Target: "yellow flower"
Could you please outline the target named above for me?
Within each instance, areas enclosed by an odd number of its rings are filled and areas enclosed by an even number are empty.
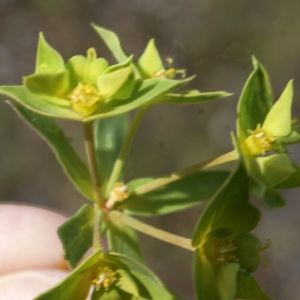
[[[267,152],[272,150],[272,142],[276,141],[276,138],[270,132],[263,128],[262,128],[260,124],[258,124],[255,130],[248,130],[250,134],[250,136],[243,142],[242,147],[244,154],[253,156],[265,154]]]

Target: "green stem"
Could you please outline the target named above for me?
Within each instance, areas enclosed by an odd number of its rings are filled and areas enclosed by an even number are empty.
[[[98,204],[94,204],[94,209],[95,217],[94,215],[93,233],[93,251],[94,253],[101,249],[102,248],[101,243],[101,216],[102,212]]]
[[[191,240],[190,239],[178,236],[154,227],[137,220],[130,217],[118,211],[113,211],[109,212],[109,217],[110,217],[117,220],[138,231],[156,238],[169,243],[186,249],[191,251],[195,251],[191,244]]]
[[[129,150],[132,143],[132,141],[140,123],[147,109],[148,108],[140,108],[135,115],[130,128],[128,132],[124,142],[118,156],[113,168],[112,172],[107,185],[106,192],[107,197],[108,195],[113,188],[115,183],[118,181],[121,172],[125,161],[126,156]]]
[[[87,158],[88,166],[92,183],[96,198],[97,203],[101,206],[105,203],[105,199],[103,194],[102,193],[101,186],[99,180],[97,169],[97,165],[95,151],[93,133],[93,122],[85,122],[83,123],[84,135],[84,140]]]
[[[202,170],[206,169],[238,159],[238,153],[234,150],[216,158],[208,160],[192,166],[173,172],[166,176],[156,179],[137,188],[133,191],[134,194],[139,195],[147,193],[153,190],[182,178],[193,174]]]

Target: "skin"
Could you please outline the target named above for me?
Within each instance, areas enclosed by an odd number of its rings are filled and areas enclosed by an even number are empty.
[[[67,267],[63,257],[63,250],[56,232],[58,226],[62,224],[67,218],[57,213],[44,209],[33,207],[17,205],[0,205],[0,299],[13,300],[18,299],[27,300],[31,300],[42,292],[52,287],[63,279],[68,273]]]

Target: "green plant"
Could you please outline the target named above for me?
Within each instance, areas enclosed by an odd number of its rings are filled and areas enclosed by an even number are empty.
[[[73,271],[63,282],[35,299],[41,300],[50,299],[85,299],[92,287],[92,299],[183,299],[167,288],[145,264],[142,256],[136,230],[194,252],[194,283],[197,299],[210,300],[255,299],[269,299],[251,274],[259,267],[261,260],[260,253],[265,247],[256,236],[251,233],[260,220],[260,211],[248,202],[251,192],[267,209],[281,208],[285,203],[279,191],[300,186],[300,170],[290,159],[286,150],[287,145],[300,142],[300,134],[291,117],[293,89],[291,80],[278,100],[274,103],[267,73],[254,57],[253,60],[254,70],[245,84],[238,106],[237,131],[232,134],[233,150],[216,158],[179,170],[160,178],[140,178],[127,182],[122,173],[127,154],[135,134],[144,115],[149,108],[162,103],[185,105],[212,101],[231,96],[225,92],[202,93],[196,90],[182,90],[194,77],[185,78],[185,71],[164,66],[153,39],[149,42],[142,56],[136,61],[124,52],[116,34],[93,24],[96,31],[112,52],[118,63],[110,66],[106,59],[97,57],[95,49],[89,49],[86,56],[74,56],[65,63],[60,54],[49,45],[41,33],[38,46],[35,73],[24,78],[24,86],[0,86],[0,93],[13,99],[8,102],[18,115],[42,136],[50,146],[67,175],[74,185],[86,198],[88,203],[57,229],[65,250],[65,257]],[[193,239],[188,239],[160,230],[138,220],[133,216],[155,216],[179,211],[198,204],[209,199],[195,227]],[[81,122],[83,128],[87,162],[81,160],[56,122],[55,117]],[[236,164],[231,172],[208,169],[235,160]],[[103,236],[107,239],[109,249],[105,251],[102,244]],[[84,255],[92,246],[93,253],[80,263]],[[134,110],[135,114],[131,121],[128,113]]]

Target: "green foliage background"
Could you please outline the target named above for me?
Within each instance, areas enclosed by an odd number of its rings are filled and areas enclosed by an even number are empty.
[[[259,0],[202,1],[198,0],[88,0],[42,1],[38,0],[8,1],[0,2],[0,84],[21,84],[22,76],[33,72],[38,31],[43,31],[47,39],[66,59],[78,53],[85,54],[87,48],[95,46],[99,56],[110,57],[107,50],[89,25],[91,21],[115,31],[120,36],[124,49],[139,56],[150,38],[154,37],[163,56],[173,57],[177,68],[186,67],[189,75],[198,74],[192,86],[203,91],[224,90],[236,93],[232,98],[217,102],[186,107],[163,105],[153,108],[147,113],[130,152],[130,160],[126,167],[126,175],[129,180],[138,177],[158,176],[231,150],[230,131],[235,129],[236,103],[243,85],[252,70],[250,55],[254,54],[268,71],[276,100],[290,78],[294,78],[295,93],[293,115],[300,120],[300,105],[299,99],[300,78],[299,1]],[[53,155],[42,140],[16,117],[9,107],[0,101],[0,200],[41,205],[60,210],[67,214],[74,213],[83,203],[81,196],[75,191],[60,169]],[[266,211],[257,232],[261,239],[272,239],[272,247],[262,254],[271,262],[268,269],[259,271],[258,278],[269,294],[277,299],[298,299],[300,294],[298,283],[300,279],[299,238],[299,189],[285,195],[289,205],[285,209],[271,213]],[[193,254],[147,237],[142,237],[143,251],[156,272],[165,282],[187,298],[192,297],[191,264]],[[189,236],[202,208],[198,208],[162,218],[157,217],[146,221],[179,234]],[[78,124],[71,122],[64,125],[72,142],[76,145],[81,129]],[[300,164],[299,147],[289,147],[295,161]]]

